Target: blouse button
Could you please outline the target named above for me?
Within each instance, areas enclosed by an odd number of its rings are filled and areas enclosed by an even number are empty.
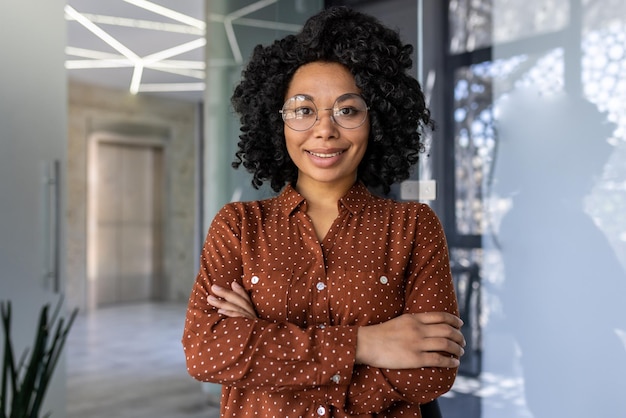
[[[321,324],[317,327],[319,327],[319,329],[324,329],[327,327],[323,324]]]
[[[324,290],[325,286],[326,287],[324,283],[320,282],[318,282],[316,286],[317,290],[320,291]]]
[[[339,374],[338,374],[331,376],[331,381],[337,384],[339,383],[341,379]]]
[[[383,276],[379,277],[381,278],[379,279],[381,284],[386,284],[388,283],[388,279],[387,277],[383,275]]]
[[[317,408],[317,414],[321,416],[325,415],[326,411],[326,408],[322,406],[321,406]]]
[[[253,276],[251,279],[251,283],[253,284],[257,284],[259,281],[260,280],[258,276]]]

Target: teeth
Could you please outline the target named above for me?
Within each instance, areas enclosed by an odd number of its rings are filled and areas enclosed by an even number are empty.
[[[341,151],[333,153],[328,154],[322,153],[309,152],[310,154],[317,157],[322,158],[331,158],[337,156],[341,154]]]

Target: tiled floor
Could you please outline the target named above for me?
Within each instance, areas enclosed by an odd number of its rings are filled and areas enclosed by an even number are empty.
[[[220,415],[215,396],[203,392],[202,385],[191,378],[186,372],[183,352],[180,342],[185,312],[185,305],[148,303],[133,305],[125,305],[97,310],[89,315],[79,316],[71,331],[67,344],[68,366],[68,418],[216,418]],[[480,403],[477,397],[471,394],[474,383],[459,378],[459,382],[470,390],[452,391],[440,400],[445,418],[480,418]]]
[[[209,405],[209,395],[203,393],[202,385],[187,374],[180,340],[186,306],[166,304],[140,304],[101,309],[89,315],[79,316],[71,331],[67,344],[68,366],[68,418],[215,418],[219,416],[218,407]]]

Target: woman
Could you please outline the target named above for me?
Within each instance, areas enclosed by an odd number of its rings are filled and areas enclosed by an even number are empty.
[[[284,38],[267,47],[257,47],[232,98],[235,110],[241,115],[241,133],[235,168],[242,164],[252,173],[255,188],[269,180],[274,191],[283,190],[278,197],[260,201],[231,203],[222,208],[211,224],[202,252],[201,267],[190,298],[183,340],[189,373],[197,379],[222,384],[221,415],[225,417],[320,417],[421,416],[419,407],[451,389],[464,344],[449,267],[447,246],[439,221],[428,206],[416,203],[400,203],[374,196],[365,187],[377,187],[388,193],[391,184],[407,178],[421,148],[421,129],[432,124],[418,82],[407,74],[412,48],[402,43],[397,34],[371,17],[342,7],[325,10],[307,21],[301,33]]]

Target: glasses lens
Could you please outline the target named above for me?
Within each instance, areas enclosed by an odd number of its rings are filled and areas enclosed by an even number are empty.
[[[367,106],[363,98],[356,94],[346,94],[337,99],[333,107],[333,117],[336,123],[340,126],[347,129],[355,129],[363,124],[367,116]]]
[[[281,111],[283,121],[289,128],[299,131],[303,131],[312,127],[315,123],[317,119],[317,109],[315,105],[311,100],[304,96],[297,95],[290,98],[285,102]]]
[[[309,129],[314,126],[318,118],[318,110],[314,103],[308,96],[301,95],[297,95],[287,99],[280,112],[284,123],[290,128],[297,131],[304,131]],[[332,120],[338,125],[347,129],[353,129],[357,128],[363,124],[367,117],[368,109],[364,99],[358,94],[350,93],[341,96],[337,99],[331,109],[323,109],[332,111]]]

